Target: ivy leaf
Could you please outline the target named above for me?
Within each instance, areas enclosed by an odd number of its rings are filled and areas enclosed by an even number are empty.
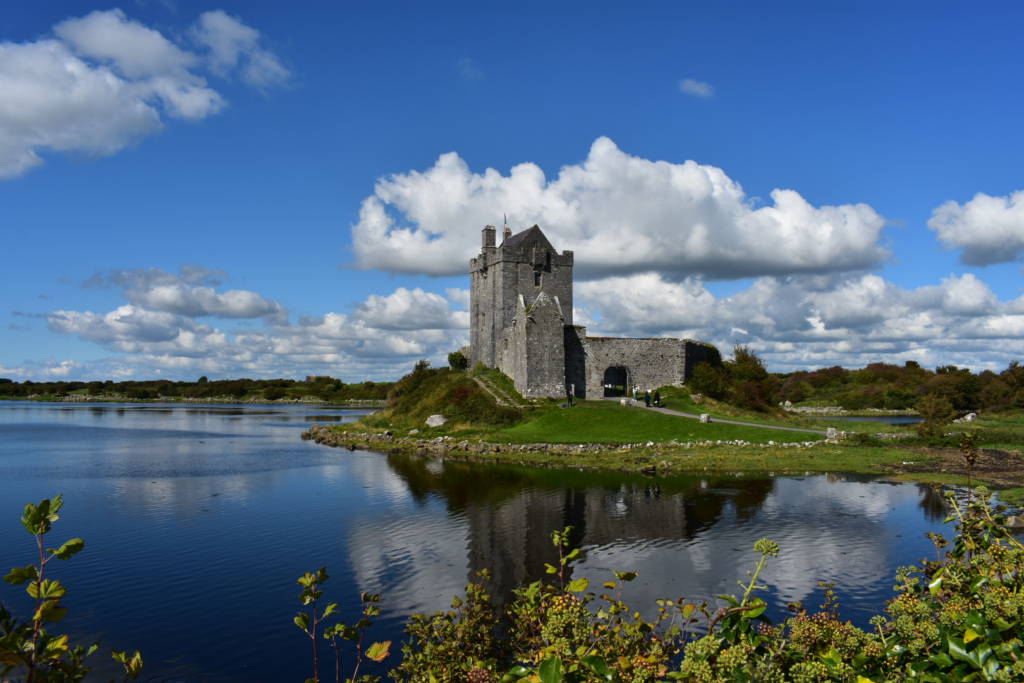
[[[552,655],[541,664],[538,671],[541,683],[562,683],[563,679],[562,672],[562,663],[559,657]]]
[[[55,638],[46,643],[45,650],[49,653],[62,653],[68,651],[68,644],[69,636],[65,634]]]
[[[25,567],[18,567],[12,568],[10,572],[4,578],[5,581],[13,585],[19,585],[36,579],[38,575],[36,567],[33,564]]]
[[[731,607],[735,607],[739,606],[739,602],[737,598],[730,594],[720,594],[715,596],[718,597],[716,598],[726,601]]]
[[[33,620],[38,620],[50,622],[56,622],[61,620],[67,613],[67,609],[59,606],[57,600],[45,600],[39,607],[33,615]]]
[[[366,656],[370,659],[376,662],[381,662],[388,657],[390,648],[392,641],[374,642],[366,652]]]
[[[52,599],[58,599],[62,597],[66,594],[66,589],[56,580],[45,579],[42,582],[36,581],[31,582],[26,589],[28,594],[33,598]]]
[[[130,657],[126,651],[112,651],[112,658],[123,664],[127,678],[132,679],[137,678],[143,667],[143,661],[140,651],[135,651]]]
[[[947,636],[947,648],[950,656],[955,659],[966,662],[971,663],[972,661],[967,652],[964,642],[961,640],[952,636]]]
[[[765,612],[767,605],[763,599],[755,598],[750,602],[748,607],[742,613],[745,618],[750,619],[754,619],[760,616]]]
[[[599,676],[604,680],[609,682],[613,681],[613,675],[606,662],[603,658],[598,655],[590,655],[581,660],[584,665],[591,669],[591,671]]]
[[[308,632],[308,614],[304,612],[299,612],[293,620],[296,625],[301,629]]]
[[[56,558],[63,560],[70,559],[73,555],[84,549],[85,543],[84,539],[80,538],[74,538],[67,541],[56,550],[51,550]]]
[[[530,670],[524,666],[518,665],[508,671],[501,679],[501,683],[514,683],[524,678],[530,674]]]

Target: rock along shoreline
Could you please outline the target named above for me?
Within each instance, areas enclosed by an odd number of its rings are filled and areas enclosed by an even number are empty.
[[[756,443],[740,440],[721,440],[690,442],[590,443],[575,444],[555,443],[510,443],[457,440],[450,436],[441,436],[430,438],[417,438],[395,435],[392,431],[352,433],[336,431],[325,425],[314,424],[302,434],[302,439],[333,447],[345,448],[351,451],[362,450],[427,457],[441,457],[466,461],[500,462],[538,467],[602,470],[614,469],[652,474],[657,468],[653,463],[640,468],[615,468],[575,463],[524,461],[521,457],[530,454],[541,454],[559,459],[588,454],[603,454],[620,453],[626,456],[631,451],[646,451],[645,455],[656,457],[650,450],[664,448],[663,457],[679,458],[679,449],[694,449],[718,446],[739,446],[773,448],[810,448],[829,442],[825,441],[777,442]]]

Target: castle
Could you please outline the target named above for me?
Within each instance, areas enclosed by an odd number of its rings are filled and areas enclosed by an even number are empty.
[[[518,391],[525,397],[564,397],[595,398],[625,395],[634,386],[643,391],[667,385],[682,385],[698,363],[709,359],[710,346],[689,340],[666,338],[628,338],[588,337],[585,327],[573,325],[573,251],[558,253],[537,225],[514,235],[506,225],[500,246],[496,244],[496,229],[493,225],[482,228],[482,252],[470,261],[471,280],[470,301],[470,363],[499,368],[513,380]]]

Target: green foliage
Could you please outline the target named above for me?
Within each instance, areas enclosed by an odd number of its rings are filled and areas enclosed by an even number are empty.
[[[366,382],[347,384],[335,378],[324,376],[316,377],[311,382],[286,379],[228,379],[211,381],[205,375],[196,382],[174,382],[166,379],[139,381],[12,383],[0,385],[0,398],[44,400],[61,400],[69,396],[87,396],[95,399],[143,401],[154,400],[272,401],[315,398],[328,403],[343,403],[349,401],[368,400],[377,401],[385,398],[391,383]]]
[[[493,397],[482,389],[469,375],[446,368],[433,369],[424,361],[420,361],[413,371],[394,384],[388,395],[388,407],[384,414],[375,418],[406,427],[422,427],[424,419],[433,414],[441,414],[455,424],[500,426],[514,424],[522,418],[522,412],[516,409],[498,405]]]
[[[942,435],[943,427],[951,422],[956,413],[951,403],[947,398],[935,393],[929,393],[922,397],[915,406],[917,411],[924,420],[917,425],[917,433],[923,437],[936,437]]]
[[[706,362],[701,362],[696,367],[687,385],[692,391],[720,400],[726,397],[729,392],[729,377],[725,368]]]
[[[306,683],[320,683],[319,635],[330,644],[334,654],[334,670],[336,683],[371,683],[381,680],[378,676],[367,675],[359,676],[359,670],[366,660],[381,662],[390,655],[391,641],[374,642],[368,648],[364,646],[364,633],[373,623],[371,618],[380,614],[378,605],[381,595],[361,592],[360,598],[362,609],[360,618],[350,625],[339,621],[326,626],[326,620],[338,612],[339,603],[330,603],[318,610],[317,605],[323,594],[322,585],[330,578],[324,566],[315,572],[306,572],[296,580],[302,588],[298,597],[302,605],[309,607],[309,611],[299,611],[292,622],[310,638],[313,676]],[[342,644],[349,641],[355,651],[355,663],[351,675],[343,679],[341,675],[342,665]]]
[[[48,564],[54,559],[67,560],[84,549],[85,543],[81,538],[70,539],[57,548],[45,548],[45,538],[59,518],[64,499],[59,494],[52,499],[44,499],[38,504],[29,503],[25,506],[21,522],[26,531],[35,538],[38,551],[37,564],[13,568],[3,579],[13,585],[25,585],[26,594],[34,600],[34,613],[28,621],[19,620],[0,602],[0,676],[11,674],[24,675],[26,681],[80,681],[90,672],[84,660],[98,649],[98,644],[70,646],[68,634],[53,634],[47,625],[61,621],[68,612],[61,602],[68,592],[60,581],[46,577]],[[112,657],[123,664],[126,679],[135,679],[141,672],[143,662],[141,654],[137,651],[130,655],[125,652],[113,651]]]
[[[457,371],[464,371],[468,368],[469,360],[461,351],[455,351],[450,353],[449,353],[447,358],[450,368]]]
[[[896,598],[889,603],[886,615],[875,616],[868,631],[840,620],[834,584],[822,583],[825,599],[819,611],[812,613],[799,604],[792,605],[794,616],[775,626],[765,616],[766,603],[755,594],[766,587],[758,582],[769,560],[781,553],[778,544],[763,538],[753,545],[759,557],[746,582],[740,582],[741,596],[721,595],[718,608],[679,600],[658,600],[658,615],[647,622],[614,595],[637,574],[617,571],[599,596],[581,578],[565,583],[579,555],[571,540],[572,528],[555,531],[551,537],[561,559],[547,569],[557,584],[534,582],[517,590],[515,599],[500,616],[479,584],[470,584],[465,599],[455,599],[452,612],[411,618],[402,663],[391,675],[398,681],[531,681],[552,682],[607,681],[622,683],[673,680],[720,682],[749,681],[805,682],[832,681],[1018,681],[1024,676],[1021,638],[1024,630],[1024,547],[1005,529],[1000,509],[992,510],[983,491],[963,507],[950,495],[951,521],[957,522],[957,537],[951,547],[940,535],[933,535],[939,559],[897,571]]]
[[[508,660],[507,639],[500,637],[500,613],[491,600],[485,586],[491,575],[485,570],[478,574],[478,581],[467,585],[464,596],[452,598],[451,610],[427,615],[414,613],[404,627],[408,637],[402,647],[402,663],[389,674],[395,681],[450,683],[458,683],[480,677],[482,672],[494,672],[500,661]]]

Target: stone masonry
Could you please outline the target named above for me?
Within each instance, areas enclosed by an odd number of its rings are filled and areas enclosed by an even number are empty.
[[[587,337],[585,327],[572,325],[573,251],[557,252],[537,225],[514,235],[506,225],[501,244],[496,244],[496,228],[488,225],[482,229],[482,252],[470,262],[471,284],[470,309],[470,363],[499,368],[513,380],[518,391],[528,397],[565,397],[570,391],[578,398],[595,398],[629,392],[634,385],[643,391],[667,385],[682,385],[698,363],[708,359],[709,346],[695,341],[669,338],[627,338]]]

